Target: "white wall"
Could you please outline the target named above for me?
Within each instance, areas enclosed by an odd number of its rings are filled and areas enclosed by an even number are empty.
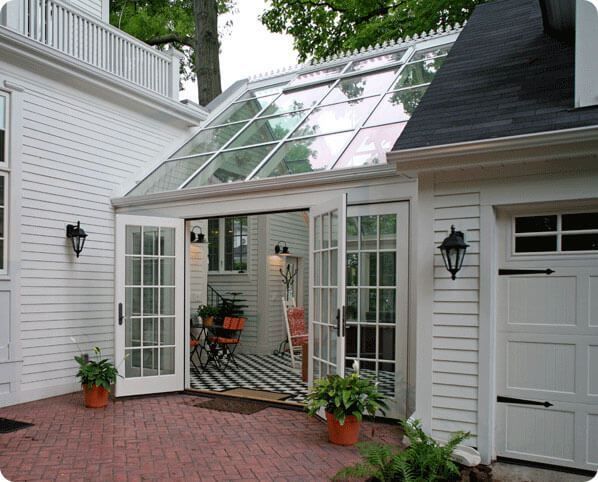
[[[13,166],[22,170],[21,206],[11,205],[11,235],[21,249],[21,258],[9,260],[18,265],[21,272],[19,291],[16,277],[10,280],[9,290],[20,292],[20,304],[0,307],[0,319],[9,318],[16,327],[20,324],[20,336],[8,341],[23,348],[16,361],[22,372],[12,384],[9,393],[0,393],[0,405],[40,398],[76,389],[74,356],[79,350],[69,337],[75,337],[85,351],[98,344],[108,356],[113,354],[114,237],[114,211],[109,200],[113,191],[143,165],[163,156],[187,135],[188,127],[177,121],[168,122],[156,120],[162,113],[131,103],[126,106],[102,97],[102,91],[78,90],[62,82],[55,81],[0,60],[0,84],[8,82],[22,89],[22,108],[11,113],[22,123],[22,134],[10,139],[23,150],[19,158],[11,160]],[[65,226],[78,220],[89,236],[84,251],[77,260],[65,235]],[[0,379],[7,363],[0,361]],[[17,178],[11,178],[11,185],[16,186]]]

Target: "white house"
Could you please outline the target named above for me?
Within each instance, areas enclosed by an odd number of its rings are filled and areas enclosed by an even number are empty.
[[[468,430],[485,463],[501,457],[589,470],[598,468],[598,67],[592,47],[598,43],[598,3],[594,0],[563,1],[501,0],[478,6],[466,27],[428,33],[235,84],[205,109],[175,102],[176,53],[162,54],[105,25],[102,5],[66,6],[54,0],[41,4],[14,0],[3,9],[0,31],[0,105],[3,109],[4,157],[0,163],[3,223],[0,292],[0,404],[12,404],[76,390],[73,337],[88,347],[95,343],[113,355],[124,377],[117,382],[116,396],[196,389],[187,339],[196,305],[209,301],[210,290],[240,292],[247,319],[240,350],[263,357],[284,338],[278,269],[283,265],[273,247],[286,242],[303,276],[294,293],[309,310],[309,381],[330,373],[344,373],[356,360],[389,391],[392,418],[418,417],[430,433],[443,440],[456,430]],[[438,248],[454,226],[468,245],[462,268],[451,279]],[[78,259],[64,229],[79,221],[89,237]],[[210,244],[191,243],[191,235],[202,232]]]

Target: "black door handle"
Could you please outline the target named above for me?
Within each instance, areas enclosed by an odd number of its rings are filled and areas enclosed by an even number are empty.
[[[124,320],[123,309],[123,303],[119,303],[118,306],[118,324],[121,325],[122,325]]]
[[[341,331],[341,312],[340,308],[338,309],[337,310],[336,318],[337,326],[337,337],[340,337]]]

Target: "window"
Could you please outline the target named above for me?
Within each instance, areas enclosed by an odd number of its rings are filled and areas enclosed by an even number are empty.
[[[598,252],[598,212],[584,212],[578,213],[553,214],[533,216],[515,217],[513,222],[514,228],[514,252],[518,254],[527,253],[586,252]]]
[[[7,169],[8,165],[7,126],[7,99],[4,95],[0,94],[0,273],[6,273],[7,269],[7,252],[8,250],[6,237],[7,233],[7,212],[8,190],[8,173]]]
[[[248,220],[246,216],[239,217],[230,217],[208,220],[208,239],[209,245],[208,249],[209,267],[209,272],[245,272],[247,268]]]

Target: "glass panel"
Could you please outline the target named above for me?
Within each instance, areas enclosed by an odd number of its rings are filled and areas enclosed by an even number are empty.
[[[158,344],[158,318],[143,318],[143,341],[142,345],[146,347],[149,346],[154,346]]]
[[[564,235],[562,235],[562,251],[575,251],[598,250],[598,233],[591,234]]]
[[[174,286],[175,282],[175,259],[171,258],[166,259],[160,259],[160,284],[163,286]]]
[[[314,220],[315,227],[314,240],[314,249],[319,250],[321,249],[322,227],[321,229],[321,215]]]
[[[326,250],[329,246],[330,232],[330,219],[328,214],[324,214],[322,218],[323,227],[322,230],[323,234],[322,239],[322,248]]]
[[[175,334],[174,327],[175,322],[174,318],[160,318],[160,345],[175,345]]]
[[[363,288],[359,290],[360,292],[360,321],[363,322],[372,323],[376,322],[377,314],[376,302],[377,294],[377,290],[375,289]]]
[[[589,213],[567,214],[562,215],[562,230],[581,230],[598,229],[598,213],[594,212],[595,213]],[[2,197],[0,193],[0,199]]]
[[[346,289],[346,303],[347,305],[346,310],[347,321],[358,321],[358,300],[357,289]]]
[[[379,286],[394,286],[396,282],[396,252],[380,252],[380,265]]]
[[[213,126],[225,124],[251,119],[256,115],[274,99],[276,95],[258,98],[254,98],[250,100],[231,104],[228,108],[212,121],[210,122],[210,126]]]
[[[395,323],[396,319],[396,289],[380,289],[379,292],[380,298],[379,319],[380,323]]]
[[[382,215],[379,217],[380,237],[380,249],[396,249],[396,231],[397,217],[394,213],[389,215]]]
[[[390,53],[385,55],[373,57],[358,61],[353,62],[351,66],[347,70],[347,72],[359,71],[368,69],[373,68],[378,68],[395,62],[399,62],[405,54],[406,50],[407,49],[392,53]]]
[[[143,284],[146,286],[155,286],[159,285],[158,272],[158,258],[143,258]]]
[[[328,317],[328,289],[323,289],[319,290],[321,291],[321,308],[320,321],[327,324],[331,321]]]
[[[390,71],[380,72],[368,75],[363,75],[342,79],[324,99],[323,104],[328,104],[347,101],[361,97],[365,97],[386,92],[390,84],[396,75],[397,70],[388,70]]]
[[[379,327],[378,354],[379,359],[391,360],[395,360],[395,327]]]
[[[366,98],[317,108],[312,112],[293,134],[292,137],[296,137],[337,132],[347,130],[352,130],[359,126],[366,117],[371,111],[379,97],[370,97]]]
[[[329,276],[330,272],[329,265],[329,252],[324,250],[321,254],[322,258],[322,285],[324,286],[328,286],[329,284]]]
[[[421,99],[425,93],[426,87],[404,90],[392,93],[386,95],[365,124],[366,128],[367,127],[379,124],[387,124],[389,123],[407,121],[415,111]]]
[[[354,325],[348,325],[346,329],[346,356],[354,358],[357,357],[357,327]]]
[[[347,286],[358,286],[358,268],[359,264],[358,257],[359,255],[356,253],[347,254],[346,273],[346,280]]]
[[[284,115],[266,118],[261,118],[254,121],[230,146],[234,148],[255,144],[259,144],[279,140],[285,137],[305,116],[308,111],[302,111]]]
[[[126,256],[126,268],[125,285],[141,285],[141,257],[134,257]]]
[[[379,388],[381,392],[389,398],[393,398],[395,393],[395,363],[378,363],[378,373],[377,377],[379,384]]]
[[[326,326],[323,326],[321,332],[322,336],[321,341],[321,358],[325,360],[329,360],[329,336],[330,328]]]
[[[278,84],[280,85],[266,87],[258,89],[253,89],[249,90],[242,95],[238,100],[244,100],[253,99],[259,97],[267,96],[280,93],[281,88],[286,84]]]
[[[174,154],[170,157],[174,158],[204,153],[218,150],[224,145],[242,128],[246,125],[245,121],[240,123],[232,124],[221,127],[205,129],[200,132]]]
[[[126,325],[125,334],[125,347],[135,347],[141,345],[141,318],[131,318],[124,321]]]
[[[254,177],[256,179],[324,170],[334,163],[350,138],[351,133],[342,133],[318,137],[314,137],[293,141],[286,141]]]
[[[188,188],[206,185],[224,183],[244,180],[257,166],[273,148],[275,145],[267,145],[258,147],[222,152],[201,172],[186,186]]]
[[[1,130],[0,131],[0,163],[2,163],[6,162],[5,155],[5,135],[6,137],[5,131]]]
[[[376,327],[361,326],[360,329],[360,358],[376,358]]]
[[[143,288],[143,313],[145,316],[158,314],[158,288]]]
[[[175,256],[175,228],[160,228],[160,256]]]
[[[429,49],[423,50],[416,52],[410,60],[412,61],[427,60],[439,56],[447,55],[452,47],[452,44],[446,45]]]
[[[160,315],[175,315],[175,288],[160,288]]]
[[[360,361],[360,373],[363,377],[371,379],[375,379],[376,375],[376,362],[372,361]]]
[[[552,215],[550,216],[517,217],[515,219],[515,229],[516,233],[543,232],[557,231],[557,215]]]
[[[394,144],[401,134],[407,123],[402,122],[373,128],[362,129],[352,141],[337,163],[334,165],[334,169],[365,166],[369,165],[386,164],[386,153],[390,151]]]
[[[440,57],[432,60],[426,60],[406,65],[400,75],[397,81],[393,86],[393,90],[408,87],[430,83],[444,62],[445,57]]]
[[[337,247],[338,245],[338,213],[336,210],[331,213],[330,221],[331,220],[331,238],[330,246],[333,247]]]
[[[377,216],[362,216],[361,219],[361,250],[372,249],[377,249]]]
[[[143,254],[147,256],[150,255],[158,256],[158,235],[159,227],[144,227],[143,232]]]
[[[142,350],[143,356],[143,372],[142,376],[158,376],[158,348],[150,348]]]
[[[125,254],[141,255],[141,226],[132,226],[126,225],[126,243]]]
[[[290,82],[289,85],[296,85],[311,82],[318,81],[318,80],[333,76],[333,75],[341,72],[345,66],[344,63],[343,65],[327,68],[306,73],[300,75]]]
[[[333,248],[330,252],[330,265],[331,275],[330,286],[338,286],[338,250]]]
[[[347,246],[347,250],[358,250],[358,217],[348,217],[346,221],[346,227],[347,233],[346,238]]]
[[[282,113],[307,109],[316,104],[328,91],[331,85],[332,84],[324,84],[307,89],[299,90],[295,90],[284,93],[273,102],[266,110],[263,115],[279,114]]]
[[[186,159],[165,162],[132,190],[128,195],[141,195],[175,190],[196,171],[210,158],[210,154]]]
[[[141,374],[141,349],[125,349],[125,378],[139,377]]]
[[[125,315],[128,319],[132,316],[141,316],[141,288],[125,288]]]
[[[175,373],[175,347],[168,347],[166,348],[160,348],[160,375],[171,375]]]
[[[317,324],[313,324],[314,333],[314,337],[313,356],[315,357],[319,357],[320,353],[321,325]]]
[[[359,280],[360,286],[376,286],[377,270],[377,253],[373,252],[374,253],[361,253],[360,268],[360,278]]]
[[[5,111],[6,113],[6,104],[5,97],[1,96],[0,97],[0,129],[5,131],[6,127],[5,120],[6,116]]]
[[[557,243],[557,236],[532,236],[530,237],[518,237],[515,241],[515,252],[519,253],[528,252],[549,252],[556,251]]]

